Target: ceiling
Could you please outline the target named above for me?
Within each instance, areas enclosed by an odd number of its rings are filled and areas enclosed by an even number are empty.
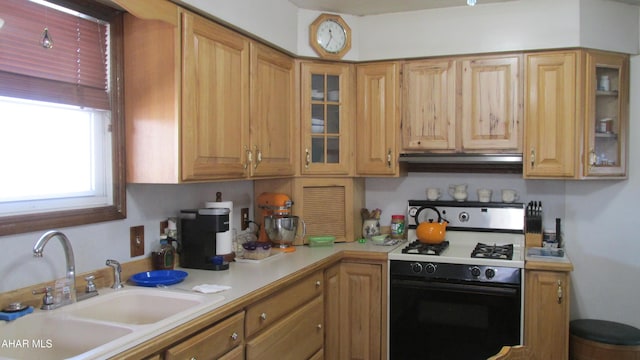
[[[378,14],[399,12],[459,6],[466,6],[466,0],[288,0],[298,7],[311,10],[322,11],[362,16]],[[513,1],[517,0],[477,0],[477,6],[482,4]],[[640,5],[640,0],[612,0],[636,5]]]

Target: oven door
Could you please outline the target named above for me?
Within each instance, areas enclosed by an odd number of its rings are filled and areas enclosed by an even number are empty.
[[[390,286],[390,358],[394,360],[417,359],[427,360],[436,359],[448,360],[457,359],[485,359],[497,353],[503,345],[515,345],[520,343],[521,335],[521,285],[487,284],[441,281],[396,275],[392,275]]]

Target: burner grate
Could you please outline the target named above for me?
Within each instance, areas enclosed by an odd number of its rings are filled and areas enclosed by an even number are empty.
[[[494,244],[492,245],[482,243],[478,243],[472,252],[471,255],[472,258],[484,258],[497,259],[512,260],[513,256],[513,244],[499,245]]]
[[[434,255],[439,256],[449,245],[449,241],[444,241],[439,244],[428,244],[422,243],[416,240],[410,243],[404,248],[402,249],[402,253],[409,254]]]

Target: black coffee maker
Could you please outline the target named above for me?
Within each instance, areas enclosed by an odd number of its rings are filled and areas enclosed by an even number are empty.
[[[230,209],[226,208],[205,208],[199,209],[181,210],[179,218],[179,237],[181,246],[180,257],[180,265],[185,268],[189,268],[211,270],[227,270],[229,266],[228,262],[224,261],[224,254],[216,254],[216,242],[217,234],[225,232],[229,230],[229,219]]]

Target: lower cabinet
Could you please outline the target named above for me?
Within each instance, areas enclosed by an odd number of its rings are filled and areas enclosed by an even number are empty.
[[[318,296],[280,321],[269,327],[246,343],[246,360],[259,359],[307,359],[313,356],[322,349],[324,340],[323,297]]]
[[[246,359],[307,359],[323,349],[324,339],[323,272],[318,271],[295,282],[281,290],[247,307],[245,327],[247,340],[246,345]]]
[[[534,354],[534,359],[557,360],[568,360],[569,346],[569,300],[570,279],[568,271],[540,270],[527,270],[525,276],[525,310],[524,343]]]
[[[386,319],[383,313],[386,308],[386,287],[383,282],[384,265],[380,263],[367,263],[344,261],[329,268],[325,271],[325,321],[326,325],[325,348],[324,354],[326,359],[362,359],[373,360],[386,358]]]
[[[164,360],[193,359],[201,360],[206,359],[244,359],[244,353],[243,343],[244,335],[244,312],[240,312],[185,340],[181,343],[166,350]]]

